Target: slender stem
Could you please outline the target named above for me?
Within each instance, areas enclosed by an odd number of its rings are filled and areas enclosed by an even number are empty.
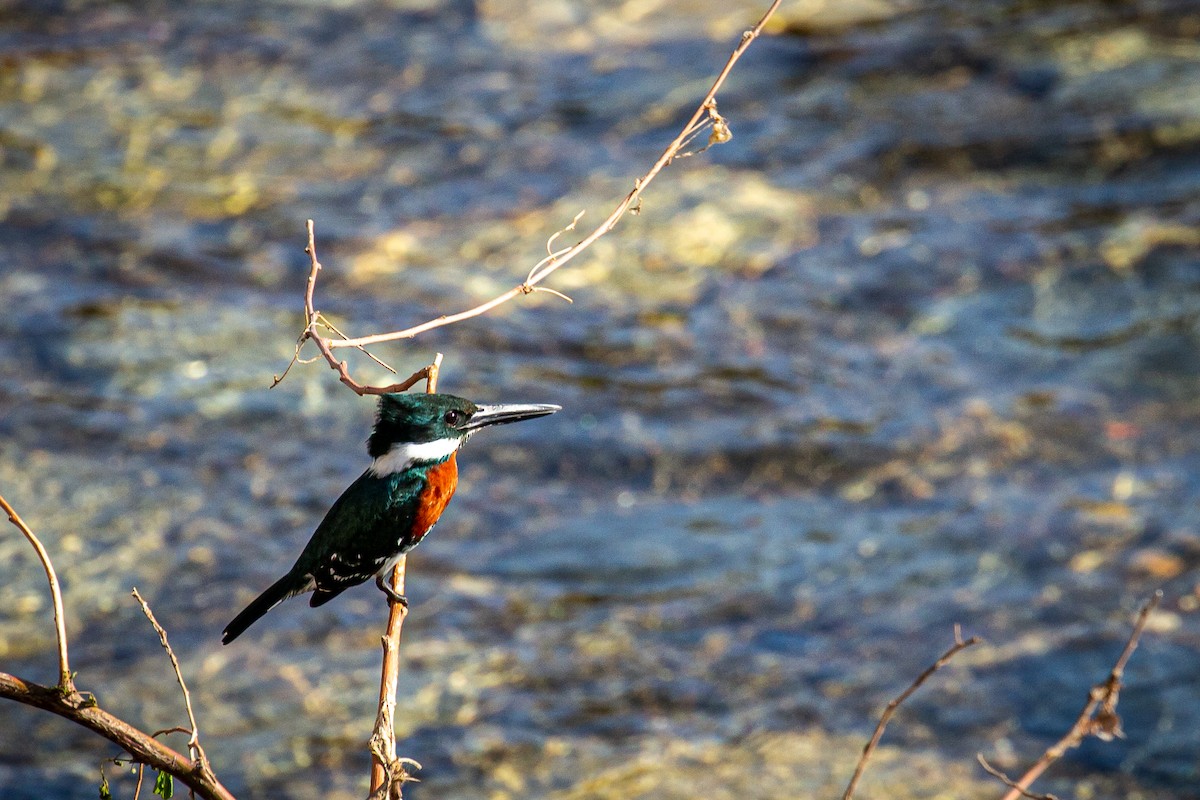
[[[880,741],[888,723],[899,707],[923,684],[936,672],[946,665],[957,653],[982,641],[978,635],[963,641],[959,626],[955,625],[954,644],[933,663],[928,667],[900,694],[889,703],[882,714],[871,738],[865,746],[857,764],[855,771],[843,795],[843,800],[851,800],[861,777],[865,770],[867,763]]]
[[[20,530],[34,548],[47,576],[51,592],[58,651],[59,669],[59,689],[65,694],[73,694],[75,689],[68,659],[68,643],[65,625],[65,615],[60,585],[50,557],[38,538],[5,499],[0,495],[0,506],[7,515],[12,524]]]
[[[165,629],[159,624],[148,604],[135,587],[131,594],[137,600],[144,614],[150,622],[158,635],[162,646],[167,652],[183,695],[186,711],[190,725],[189,752],[194,762],[200,762],[205,759],[199,744],[199,732],[192,705],[189,691],[183,678],[179,662],[169,643]]]

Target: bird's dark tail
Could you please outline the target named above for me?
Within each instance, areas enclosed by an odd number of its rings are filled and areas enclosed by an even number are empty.
[[[239,636],[256,621],[281,602],[303,591],[296,577],[290,573],[276,582],[255,599],[228,624],[223,631],[222,644],[228,644]]]

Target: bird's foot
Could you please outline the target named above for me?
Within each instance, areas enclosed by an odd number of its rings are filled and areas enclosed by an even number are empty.
[[[376,585],[388,598],[390,602],[398,604],[407,609],[409,604],[406,596],[395,591],[387,582],[381,574],[376,579]]]

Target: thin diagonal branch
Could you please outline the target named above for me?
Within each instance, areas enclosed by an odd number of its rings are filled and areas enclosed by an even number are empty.
[[[362,347],[361,346],[356,348],[378,365],[393,374],[398,374],[395,369]],[[329,329],[339,336],[344,340],[349,338],[330,321],[322,315],[318,315],[321,325]]]
[[[963,641],[960,626],[954,625],[954,644],[933,663],[928,667],[901,693],[889,703],[882,714],[871,738],[865,746],[857,764],[855,771],[843,795],[843,800],[851,800],[866,767],[867,763],[880,741],[888,723],[899,707],[914,693],[936,672],[946,665],[957,653],[982,641],[977,635]]]
[[[610,232],[627,212],[636,207],[644,191],[659,173],[673,161],[698,129],[710,123],[722,133],[712,143],[732,138],[727,121],[717,113],[716,95],[739,59],[757,38],[782,1],[775,0],[753,28],[743,33],[741,40],[727,61],[698,107],[676,138],[670,143],[650,169],[634,182],[634,187],[597,228],[558,257],[552,258],[523,283],[489,301],[463,312],[443,316],[403,330],[348,339],[331,343],[332,348],[363,346],[412,337],[429,330],[475,317],[523,294],[572,260],[600,238]]]
[[[190,693],[183,678],[179,662],[169,643],[165,629],[158,622],[148,604],[135,587],[131,594],[136,599],[145,615],[158,635],[162,646],[166,651],[173,667],[177,681],[181,689],[190,726],[188,746],[193,762],[204,764],[207,769],[207,759],[199,743],[199,730],[196,721],[191,701]]]
[[[20,530],[34,548],[47,576],[51,592],[59,662],[59,679],[58,688],[66,695],[76,693],[68,658],[68,643],[65,625],[65,616],[60,585],[50,557],[38,538],[5,499],[0,495],[0,506],[7,515],[12,524]]]
[[[1116,711],[1124,670],[1130,658],[1137,647],[1150,616],[1162,600],[1162,591],[1158,590],[1142,607],[1124,647],[1105,681],[1093,687],[1089,692],[1087,701],[1072,727],[1061,739],[1045,751],[1039,759],[1018,779],[1006,782],[1010,789],[1004,796],[1002,800],[1016,800],[1023,796],[1030,797],[1028,789],[1049,767],[1069,750],[1077,746],[1089,735],[1105,740],[1123,736],[1120,719]]]
[[[1000,770],[992,766],[981,753],[977,753],[977,761],[986,772],[1008,787],[1017,791],[1021,797],[1029,798],[1029,800],[1059,800],[1058,796],[1051,794],[1042,794],[1034,793],[1020,786]]]
[[[782,0],[774,0],[752,29],[746,31],[691,117],[650,168],[633,182],[633,187],[599,226],[572,246],[553,251],[532,268],[524,281],[494,298],[465,311],[441,316],[402,330],[359,337],[332,339],[325,337],[319,329],[321,318],[314,305],[315,287],[321,267],[316,251],[313,220],[307,222],[307,249],[311,264],[305,290],[305,327],[299,338],[294,355],[282,375],[275,377],[272,386],[278,385],[297,362],[304,344],[311,340],[330,367],[336,371],[341,382],[360,395],[389,393],[406,390],[427,376],[423,369],[404,381],[384,387],[367,386],[354,380],[346,362],[338,359],[335,351],[342,348],[355,348],[365,352],[365,347],[380,343],[412,338],[427,331],[480,316],[509,301],[544,289],[540,284],[613,229],[625,213],[639,213],[643,193],[656,176],[677,158],[698,153],[733,138],[728,121],[718,113],[716,96],[739,59],[759,36],[780,5]],[[701,131],[709,127],[713,128],[705,147],[692,153],[682,151]],[[563,231],[572,230],[580,217],[576,217]]]

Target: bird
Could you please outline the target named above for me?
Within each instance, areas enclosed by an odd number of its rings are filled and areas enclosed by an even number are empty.
[[[393,601],[407,606],[407,597],[398,593],[385,581],[399,559],[423,540],[438,521],[456,489],[458,480],[456,453],[478,429],[554,414],[562,407],[549,404],[478,404],[455,395],[434,393],[381,394],[373,430],[366,445],[372,463],[334,502],[289,571],[248,605],[223,629],[222,644],[229,644],[266,613],[285,600],[311,591],[310,607],[321,606],[349,588],[375,578],[377,586]]]

